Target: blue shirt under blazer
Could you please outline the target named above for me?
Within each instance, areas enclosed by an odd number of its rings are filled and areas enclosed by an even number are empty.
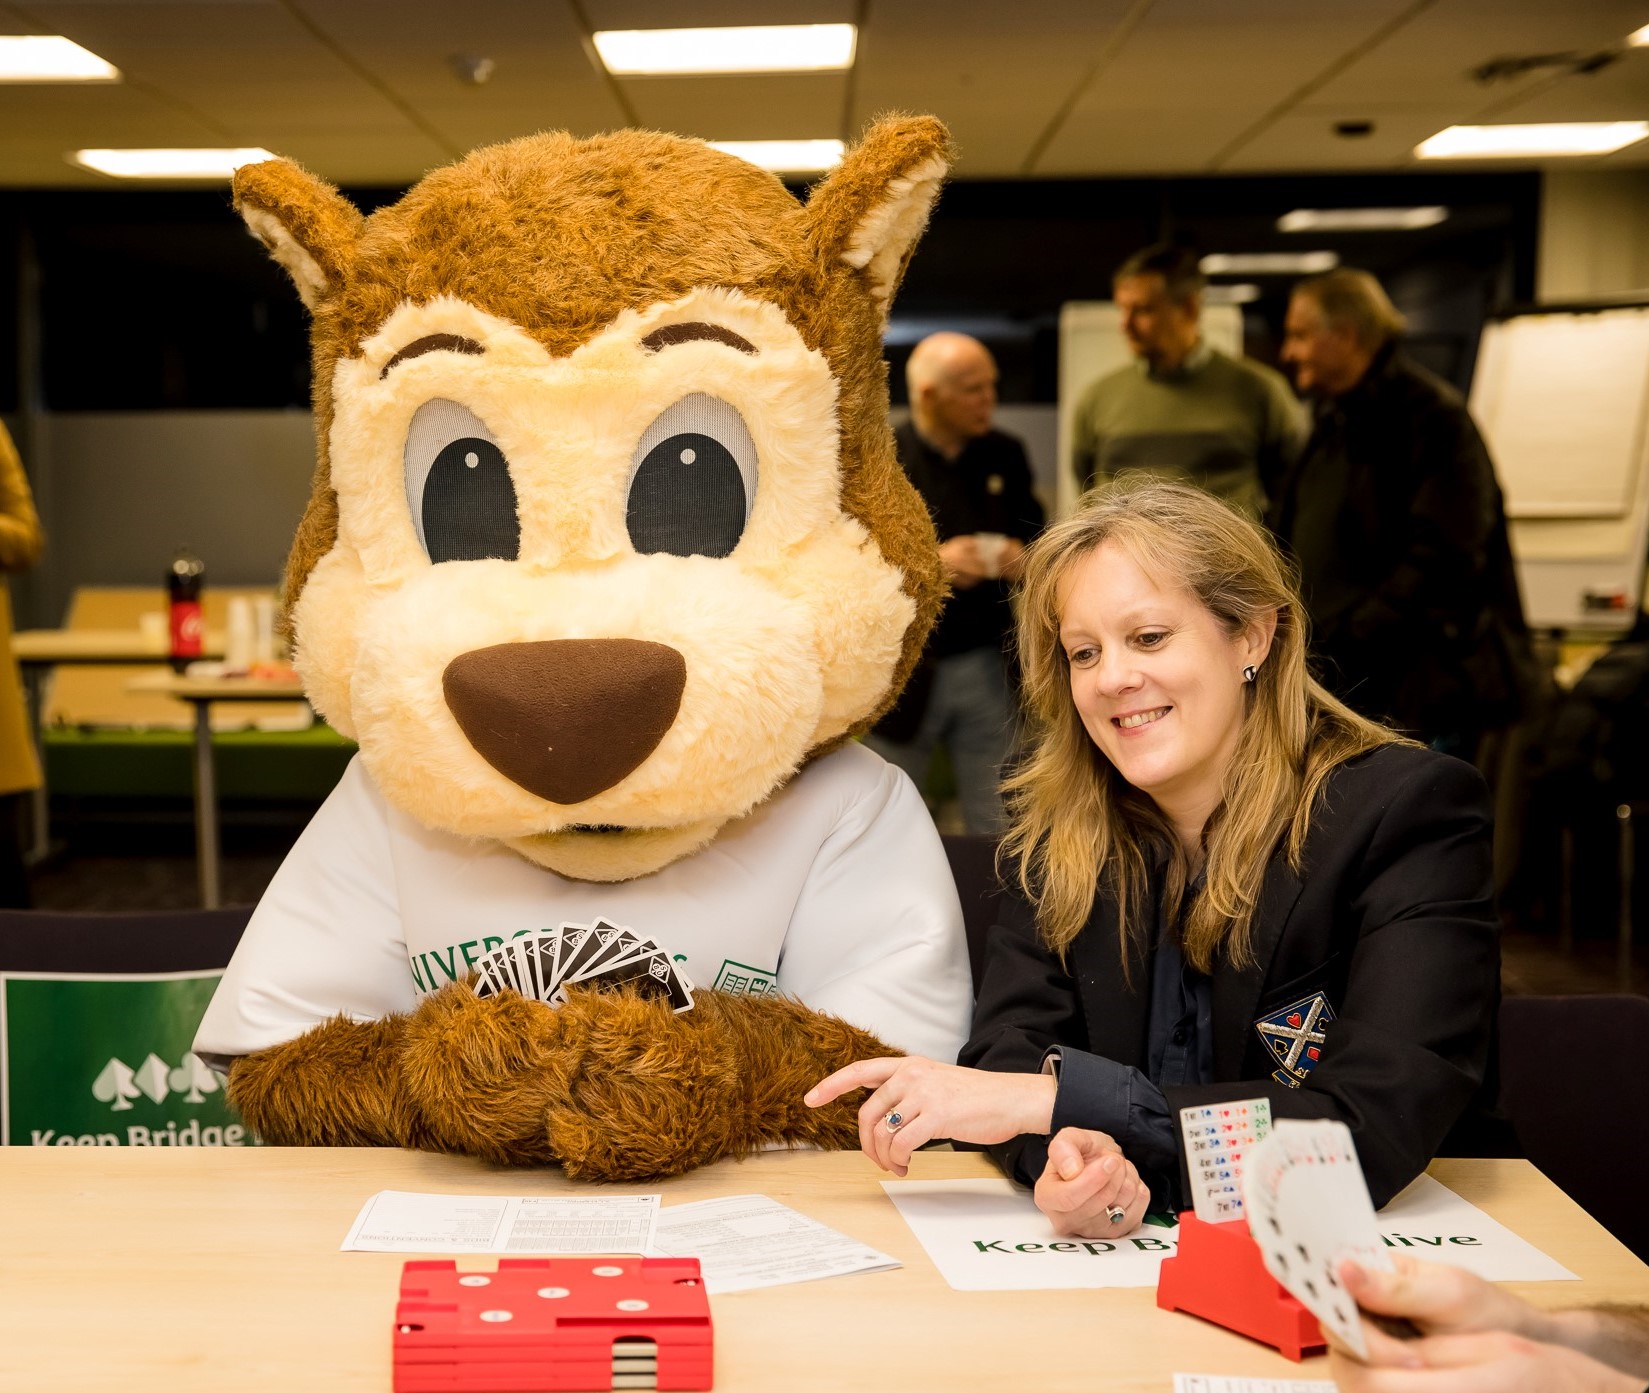
[[[1111,1133],[1152,1182],[1154,1208],[1178,1182],[1175,1158],[1161,1156],[1162,1109],[1265,1096],[1277,1117],[1340,1119],[1352,1132],[1375,1205],[1380,1206],[1423,1170],[1483,1088],[1499,995],[1498,922],[1493,905],[1491,800],[1482,778],[1470,765],[1420,747],[1390,745],[1347,762],[1325,780],[1297,877],[1279,850],[1267,870],[1253,927],[1253,965],[1216,967],[1211,980],[1211,1082],[1189,1086],[1150,1077],[1154,963],[1150,932],[1132,946],[1125,976],[1114,902],[1102,892],[1063,962],[1040,942],[1029,902],[1009,894],[987,940],[982,987],[961,1064],[1002,1071],[1037,1072],[1051,1049],[1061,1057],[1054,1123]],[[1308,1069],[1289,1074],[1257,1023],[1286,1021],[1288,1007],[1322,996],[1331,1014]],[[1046,1138],[1027,1135],[994,1150],[1009,1175],[1032,1184],[1045,1164]],[[1140,924],[1157,925],[1157,905],[1139,905]]]

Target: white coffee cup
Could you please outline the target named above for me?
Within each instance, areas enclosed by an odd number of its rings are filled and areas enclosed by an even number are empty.
[[[1003,555],[1008,539],[1005,534],[986,532],[981,532],[974,535],[976,551],[986,576],[993,579],[1000,577]]]

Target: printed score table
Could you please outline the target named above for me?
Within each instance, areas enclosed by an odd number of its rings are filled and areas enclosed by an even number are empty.
[[[391,1385],[390,1329],[404,1255],[337,1251],[362,1203],[380,1189],[483,1194],[588,1193],[553,1170],[501,1171],[461,1158],[372,1149],[17,1148],[0,1150],[0,1388],[177,1393],[325,1388],[330,1393],[386,1393]],[[715,1389],[833,1393],[846,1388],[979,1391],[1009,1388],[1167,1393],[1173,1371],[1324,1379],[1325,1358],[1293,1365],[1271,1350],[1190,1317],[1158,1311],[1152,1289],[961,1293],[948,1288],[883,1191],[880,1173],[858,1153],[774,1152],[634,1190],[662,1190],[665,1205],[732,1194],[763,1193],[903,1261],[903,1268],[711,1298],[716,1337]],[[1540,1305],[1649,1300],[1649,1270],[1524,1161],[1439,1161],[1432,1175],[1577,1273],[1583,1280],[1511,1286]],[[936,1151],[919,1155],[912,1179],[983,1178],[997,1174],[980,1154]],[[491,1268],[493,1258],[460,1259],[461,1266]]]

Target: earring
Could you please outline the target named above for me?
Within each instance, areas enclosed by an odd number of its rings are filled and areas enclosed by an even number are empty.
[[[1245,683],[1253,683],[1257,674],[1257,668],[1252,665],[1248,665],[1242,671],[1243,679]]]

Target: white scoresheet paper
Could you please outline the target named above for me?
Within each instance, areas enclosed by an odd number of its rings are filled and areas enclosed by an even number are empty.
[[[1336,1393],[1336,1386],[1331,1380],[1279,1379],[1178,1373],[1174,1375],[1173,1393]]]
[[[1026,1191],[1004,1180],[884,1181],[883,1186],[946,1281],[956,1290],[1023,1290],[1155,1286],[1161,1262],[1177,1249],[1178,1227],[1147,1226],[1121,1238],[1101,1241],[1074,1240],[1055,1233]],[[1375,1216],[1379,1232],[1390,1249],[1459,1267],[1494,1281],[1574,1280],[1574,1274],[1429,1176],[1421,1176]]]
[[[707,1291],[712,1295],[900,1266],[897,1260],[763,1195],[739,1195],[671,1206],[661,1211],[655,1230],[653,1252],[699,1259]]]
[[[496,1253],[529,1254],[644,1253],[651,1245],[660,1203],[659,1194],[603,1196],[483,1196],[381,1191],[365,1202],[340,1250],[454,1254]]]

